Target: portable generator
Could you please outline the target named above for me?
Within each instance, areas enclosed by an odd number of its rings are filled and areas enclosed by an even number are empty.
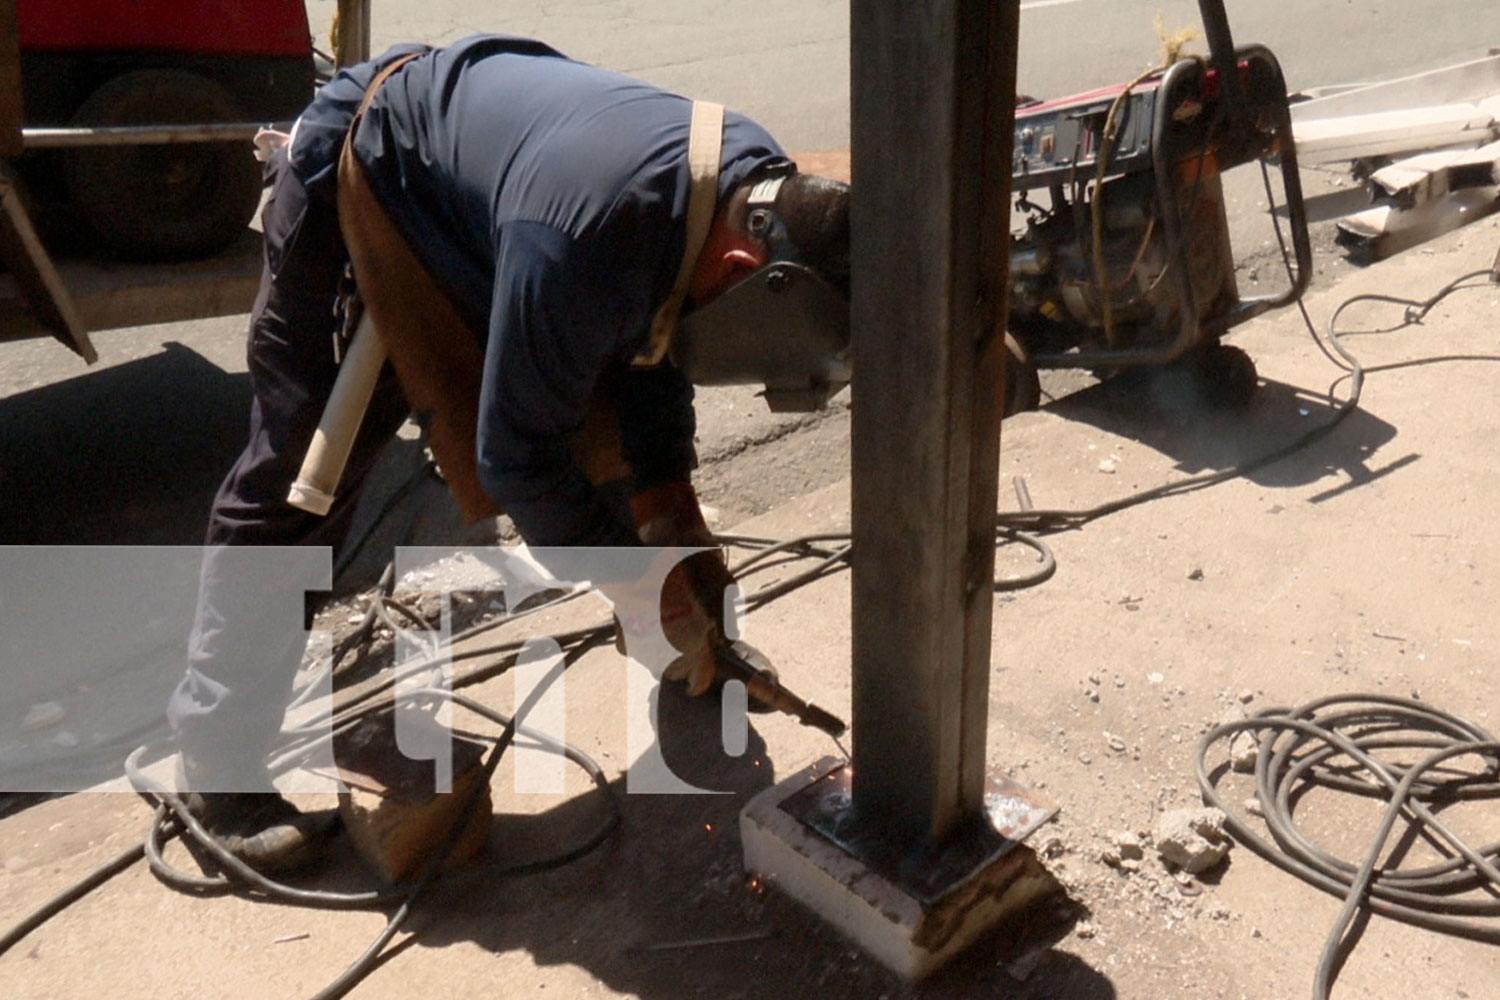
[[[1199,0],[1210,53],[1207,59],[1183,58],[1132,83],[1047,102],[1022,101],[1016,112],[1012,186],[1023,227],[1011,234],[1006,415],[1039,403],[1038,369],[1085,368],[1102,377],[1139,366],[1181,364],[1199,374],[1214,400],[1232,405],[1247,403],[1256,385],[1255,365],[1243,351],[1220,342],[1227,330],[1268,310],[1291,304],[1303,295],[1311,274],[1311,253],[1284,78],[1276,57],[1262,45],[1235,48],[1222,0]],[[1271,198],[1270,169],[1279,166],[1288,234],[1272,216],[1285,253],[1289,234],[1293,264],[1285,291],[1246,299],[1238,292],[1221,177],[1230,168],[1259,162]]]

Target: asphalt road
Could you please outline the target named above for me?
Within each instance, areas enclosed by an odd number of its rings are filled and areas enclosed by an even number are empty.
[[[475,31],[508,31],[545,39],[576,58],[596,62],[699,97],[723,101],[761,120],[792,149],[838,148],[848,144],[848,0],[761,0],[751,4],[716,0],[608,0],[553,3],[519,0],[480,3],[473,0],[376,0],[371,29],[375,48],[410,37],[445,42]],[[1292,89],[1383,79],[1484,55],[1489,45],[1500,45],[1500,10],[1489,0],[1225,0],[1236,41],[1266,43],[1281,59]],[[1127,79],[1160,60],[1162,50],[1155,25],[1158,15],[1168,31],[1199,26],[1198,4],[1190,0],[1023,0],[1018,77],[1019,88],[1040,97],[1055,97]],[[309,0],[311,24],[326,36],[335,0]]]
[[[247,394],[243,356],[244,317],[104,333],[95,336],[103,360],[91,370],[49,340],[0,346],[0,542],[196,542],[212,487],[241,445]],[[551,4],[518,0],[375,0],[373,47],[416,37],[440,43],[480,30],[505,30],[544,38],[573,56],[616,68],[695,96],[720,100],[760,119],[793,150],[840,149],[848,144],[848,4],[842,0],[763,0],[755,4],[694,0],[608,0]],[[1237,40],[1264,42],[1278,52],[1293,88],[1387,78],[1480,56],[1500,35],[1500,15],[1491,0],[1255,0],[1237,0],[1229,5]],[[1197,24],[1196,4],[1182,0],[1029,0],[1023,4],[1019,87],[1039,97],[1055,97],[1133,76],[1160,57],[1156,15],[1168,29]],[[747,393],[706,396],[700,411],[705,451],[737,454],[786,432]],[[1236,230],[1236,252],[1264,261],[1270,249],[1269,231]],[[1307,171],[1309,194],[1357,193],[1336,176]],[[324,46],[335,4],[332,0],[308,0],[310,19]],[[1230,191],[1230,212],[1251,215],[1258,195],[1253,185]],[[1323,241],[1319,272],[1346,267]]]

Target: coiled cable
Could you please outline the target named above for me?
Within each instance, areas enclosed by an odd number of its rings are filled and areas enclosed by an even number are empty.
[[[1362,909],[1423,928],[1485,942],[1500,943],[1500,924],[1475,923],[1473,917],[1500,917],[1500,842],[1472,846],[1438,815],[1441,809],[1463,801],[1500,799],[1500,742],[1480,726],[1415,700],[1376,694],[1326,696],[1295,709],[1269,708],[1249,718],[1221,724],[1202,736],[1195,755],[1196,776],[1205,802],[1223,812],[1234,837],[1269,862],[1346,902],[1327,937],[1313,984],[1313,1000],[1327,1000],[1338,968],[1356,943],[1355,921]],[[1303,833],[1296,820],[1295,805],[1313,787],[1386,801],[1380,827],[1363,859],[1357,862],[1335,857]],[[1208,764],[1213,746],[1247,732],[1256,736],[1255,789],[1269,839],[1229,804],[1219,786],[1229,769]],[[1402,870],[1398,852],[1386,852],[1392,833],[1403,817],[1445,857],[1437,862]],[[1469,757],[1480,766],[1464,771],[1449,762]]]

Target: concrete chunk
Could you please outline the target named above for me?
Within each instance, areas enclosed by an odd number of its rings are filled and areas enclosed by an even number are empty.
[[[1226,818],[1223,812],[1217,809],[1204,807],[1173,810],[1163,814],[1158,820],[1154,832],[1156,848],[1164,860],[1191,874],[1197,874],[1211,869],[1224,860],[1232,846],[1232,842],[1223,829]]]

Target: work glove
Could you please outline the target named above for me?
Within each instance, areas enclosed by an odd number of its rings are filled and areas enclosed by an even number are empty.
[[[717,676],[716,648],[726,643],[723,627],[724,595],[732,580],[719,549],[693,554],[680,562],[669,572],[663,585],[660,609],[662,629],[667,639],[680,655],[667,666],[664,676],[666,680],[683,682],[689,695],[698,696],[712,689]]]
[[[679,656],[668,665],[664,679],[685,684],[688,695],[697,696],[712,690],[718,677],[717,649],[728,644],[724,625],[726,592],[734,582],[723,552],[705,523],[694,490],[688,482],[673,482],[642,492],[632,499],[632,514],[643,544],[656,547],[708,548],[682,559],[667,575],[661,592],[660,609],[662,631]],[[753,657],[753,661],[774,679],[776,674],[765,657],[744,644],[737,643]]]

